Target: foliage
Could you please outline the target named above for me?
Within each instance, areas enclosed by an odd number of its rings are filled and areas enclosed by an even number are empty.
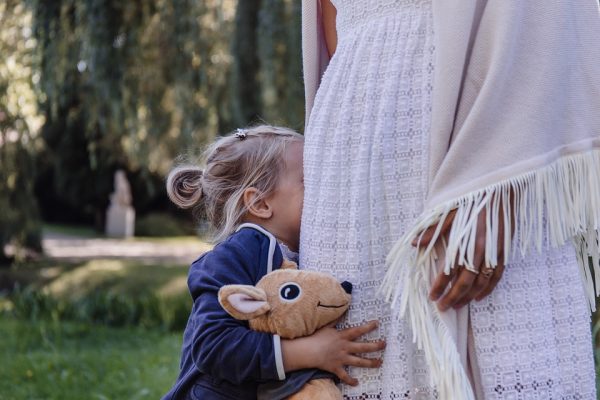
[[[271,123],[289,126],[299,131],[303,130],[304,118],[304,92],[302,83],[301,52],[301,1],[262,0],[257,29],[258,43],[257,49],[261,67],[258,82],[260,82],[262,101],[262,117]]]
[[[11,303],[11,315],[22,320],[37,321],[75,321],[86,324],[98,324],[114,327],[136,327],[148,329],[159,329],[165,331],[177,331],[184,328],[190,311],[190,301],[189,296],[182,296],[171,298],[164,298],[151,294],[132,296],[107,292],[91,293],[78,299],[72,299],[56,297],[51,294],[38,291],[32,287],[21,290],[17,290],[12,293],[9,299]]]
[[[98,237],[98,233],[89,226],[81,225],[73,225],[53,224],[45,223],[42,230],[44,234],[55,234],[80,238],[89,238]]]
[[[53,263],[32,267],[14,267],[10,277],[3,278],[17,283],[6,299],[4,308],[6,312],[15,317],[33,321],[53,320],[60,321],[71,320],[85,323],[102,324],[109,326],[135,326],[147,328],[159,328],[163,330],[179,330],[184,328],[191,308],[191,302],[186,283],[187,267],[168,265],[147,265],[130,261],[118,260],[96,260],[83,263],[58,265]]]
[[[129,178],[138,181],[133,184],[135,205],[143,208],[145,204],[164,192],[162,180],[154,178],[165,173],[172,159],[186,148],[209,139],[215,135],[219,87],[223,85],[228,62],[226,40],[231,2],[177,0],[173,1],[124,2],[115,0],[63,0],[50,2],[34,1],[35,14],[34,31],[39,42],[41,85],[45,100],[42,108],[47,119],[42,131],[45,144],[43,181],[52,183],[55,199],[46,199],[45,203],[69,210],[79,220],[93,220],[101,227],[115,169],[122,168],[129,172]],[[45,209],[48,216],[57,211]]]
[[[181,339],[181,333],[166,333],[130,328],[109,328],[102,326],[68,322],[46,321],[24,321],[6,317],[0,317],[0,368],[0,398],[7,400],[32,400],[36,399],[53,400],[108,399],[157,399],[167,392],[177,376]]]
[[[11,243],[18,247],[27,246],[40,250],[40,225],[38,207],[33,191],[34,165],[32,155],[36,145],[35,133],[43,119],[37,115],[36,100],[32,82],[39,78],[30,66],[33,61],[35,43],[31,31],[26,28],[31,20],[31,13],[18,1],[8,0],[0,3],[0,52],[0,97],[0,262],[7,259],[4,246]]]
[[[18,198],[31,197],[31,181],[36,178],[35,191],[44,219],[54,222],[94,223],[101,229],[116,169],[124,169],[131,183],[135,209],[142,213],[168,210],[163,177],[179,153],[193,159],[205,143],[217,135],[262,119],[301,129],[303,116],[300,46],[300,0],[203,0],[153,0],[143,1],[93,0],[7,0],[1,4],[0,51],[11,56],[0,60],[0,93],[7,92],[0,100],[3,143],[7,141],[7,132],[18,132],[18,139],[12,141],[25,150],[17,156],[3,156],[2,166],[8,175],[22,174],[9,182],[28,182],[18,189],[24,194]],[[12,207],[28,221],[33,221],[38,213],[33,200],[28,203],[19,202]],[[37,169],[15,165],[34,162]],[[3,188],[3,194],[15,192],[14,188]],[[20,235],[12,232],[10,238]]]
[[[135,232],[136,236],[155,237],[167,237],[193,235],[195,233],[193,226],[173,217],[169,214],[163,213],[151,213],[138,219],[137,218],[135,225]]]
[[[232,54],[233,58],[231,86],[232,97],[231,102],[233,109],[232,118],[233,128],[264,120],[270,123],[286,125],[298,130],[303,130],[304,108],[304,95],[302,81],[300,35],[301,2],[296,0],[248,0],[238,2],[232,45]]]

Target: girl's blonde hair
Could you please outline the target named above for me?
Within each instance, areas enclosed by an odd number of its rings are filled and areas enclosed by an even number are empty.
[[[207,219],[215,233],[215,241],[219,242],[231,234],[240,223],[247,209],[243,201],[243,193],[248,188],[253,187],[259,190],[260,194],[254,201],[258,201],[271,193],[275,190],[281,173],[285,165],[284,154],[288,143],[303,141],[303,136],[288,128],[261,125],[246,129],[238,129],[235,133],[220,138],[206,149],[203,155],[205,168],[195,165],[179,165],[169,173],[166,184],[168,196],[173,203],[182,208],[190,208],[199,206],[203,208]]]

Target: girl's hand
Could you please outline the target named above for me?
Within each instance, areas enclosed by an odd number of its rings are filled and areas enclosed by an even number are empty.
[[[371,322],[355,327],[337,330],[332,326],[323,327],[310,336],[291,340],[282,340],[282,348],[285,371],[307,368],[318,368],[335,374],[342,382],[354,386],[358,385],[358,380],[349,376],[344,367],[349,366],[368,368],[379,368],[383,361],[379,358],[370,358],[362,357],[361,354],[384,350],[386,341],[382,340],[371,342],[357,342],[358,338],[372,331],[378,327],[378,321]]]

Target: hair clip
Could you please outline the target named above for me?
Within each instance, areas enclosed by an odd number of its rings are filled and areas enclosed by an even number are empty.
[[[246,139],[247,135],[247,134],[246,130],[242,129],[243,128],[238,128],[235,133],[235,137],[241,139],[239,140],[243,140]]]

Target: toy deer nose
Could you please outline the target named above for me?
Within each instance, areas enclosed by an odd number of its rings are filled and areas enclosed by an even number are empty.
[[[345,281],[341,283],[341,285],[346,293],[349,294],[353,293],[352,292],[352,287],[353,287],[351,283],[347,281]]]

